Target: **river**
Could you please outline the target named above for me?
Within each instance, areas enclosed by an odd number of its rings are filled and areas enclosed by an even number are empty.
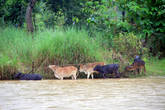
[[[88,79],[68,80],[52,80],[30,81],[0,81],[0,110],[165,110],[165,77],[150,77],[148,78],[139,78],[107,79],[96,79],[92,80],[92,79],[86,80]]]

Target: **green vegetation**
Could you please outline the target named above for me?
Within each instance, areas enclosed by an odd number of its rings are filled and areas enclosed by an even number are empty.
[[[89,62],[98,61],[103,61],[103,54],[105,50],[101,47],[99,41],[96,39],[90,38],[85,30],[77,30],[73,28],[69,28],[64,31],[65,30],[59,30],[61,29],[55,31],[51,30],[46,30],[42,32],[40,31],[37,32],[33,34],[34,39],[31,38],[33,37],[24,30],[11,27],[9,28],[1,29],[0,32],[0,48],[1,53],[0,60],[0,64],[2,68],[1,72],[2,71],[3,71],[6,66],[10,67],[14,67],[18,69],[20,71],[26,72],[30,72],[32,63],[32,61],[34,61],[35,71],[38,72],[48,72],[48,69],[44,69],[50,64],[64,65],[69,64],[76,64]]]
[[[120,70],[122,71],[127,64],[132,62],[135,55],[140,55],[147,63],[148,74],[153,75],[157,74],[162,75],[164,74],[164,68],[163,70],[164,60],[156,60],[150,61],[151,57],[164,58],[165,54],[165,24],[164,20],[165,14],[165,0],[146,0],[148,1],[140,0],[88,0],[12,0],[1,0],[0,3],[0,65],[0,79],[10,79],[12,74],[17,71],[28,72],[34,69],[34,72],[38,72],[43,74],[47,79],[52,72],[46,67],[50,64],[64,65],[75,64],[98,61],[104,61],[108,63],[119,63],[121,66]]]
[[[32,62],[34,62],[35,72],[42,74],[46,78],[54,78],[52,71],[47,68],[49,64],[55,64],[63,66],[65,65],[72,64],[76,65],[77,64],[98,61],[103,61],[107,63],[115,63],[115,62],[120,64],[120,71],[122,72],[124,68],[130,62],[131,64],[135,55],[141,54],[137,52],[143,51],[143,58],[146,62],[147,75],[164,75],[165,71],[163,67],[165,63],[164,60],[158,61],[160,60],[148,60],[147,56],[148,52],[145,52],[145,48],[142,48],[140,42],[139,37],[136,37],[133,33],[127,34],[121,34],[115,37],[113,41],[113,46],[109,48],[105,45],[103,45],[104,39],[100,39],[100,35],[94,37],[89,37],[88,32],[82,29],[78,30],[74,28],[67,28],[66,30],[58,29],[54,31],[51,29],[46,29],[43,31],[38,31],[33,34],[34,39],[32,39],[32,35],[27,33],[26,30],[14,28],[15,27],[7,27],[9,28],[0,29],[0,52],[1,50],[0,59],[0,63],[1,67],[0,70],[0,74],[3,79],[8,79],[12,78],[12,74],[18,71],[26,72],[30,72],[32,68]]]
[[[144,75],[143,71],[140,75],[136,74],[138,75],[134,75],[133,71],[132,73],[127,73],[130,75],[128,76],[132,78],[141,77],[156,76],[165,76],[165,67],[164,69],[165,63],[165,59],[162,59],[160,60],[156,58],[147,58],[149,59],[145,58],[144,58],[146,65],[146,75]]]
[[[157,75],[161,76],[164,76],[165,74],[165,67],[164,69],[165,65],[165,59],[160,60],[156,59],[151,59],[153,60],[148,60],[146,63],[147,76],[148,75],[154,75],[159,76]]]

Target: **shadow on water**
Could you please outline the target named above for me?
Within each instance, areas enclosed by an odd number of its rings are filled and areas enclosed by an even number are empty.
[[[0,81],[0,110],[40,110],[86,110],[136,110],[165,110],[165,78],[161,77],[151,77],[149,78],[132,78],[126,79],[128,78],[122,79],[99,79],[89,80],[85,79],[77,80],[53,80],[31,81]]]

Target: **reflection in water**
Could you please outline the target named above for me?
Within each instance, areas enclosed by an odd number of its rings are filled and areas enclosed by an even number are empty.
[[[165,110],[165,78],[138,78],[136,79],[105,79],[85,80],[87,79],[79,80],[53,80],[31,81],[0,81],[0,110]]]

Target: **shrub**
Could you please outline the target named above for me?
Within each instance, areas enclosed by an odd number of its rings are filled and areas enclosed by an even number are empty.
[[[119,35],[113,38],[113,52],[116,59],[117,56],[117,61],[118,59],[121,63],[126,63],[128,64],[130,60],[131,62],[136,55],[140,55],[142,57],[146,57],[144,56],[148,55],[148,49],[144,47],[143,47],[140,36],[137,36],[132,33],[120,33]],[[121,64],[123,65],[125,64]]]

